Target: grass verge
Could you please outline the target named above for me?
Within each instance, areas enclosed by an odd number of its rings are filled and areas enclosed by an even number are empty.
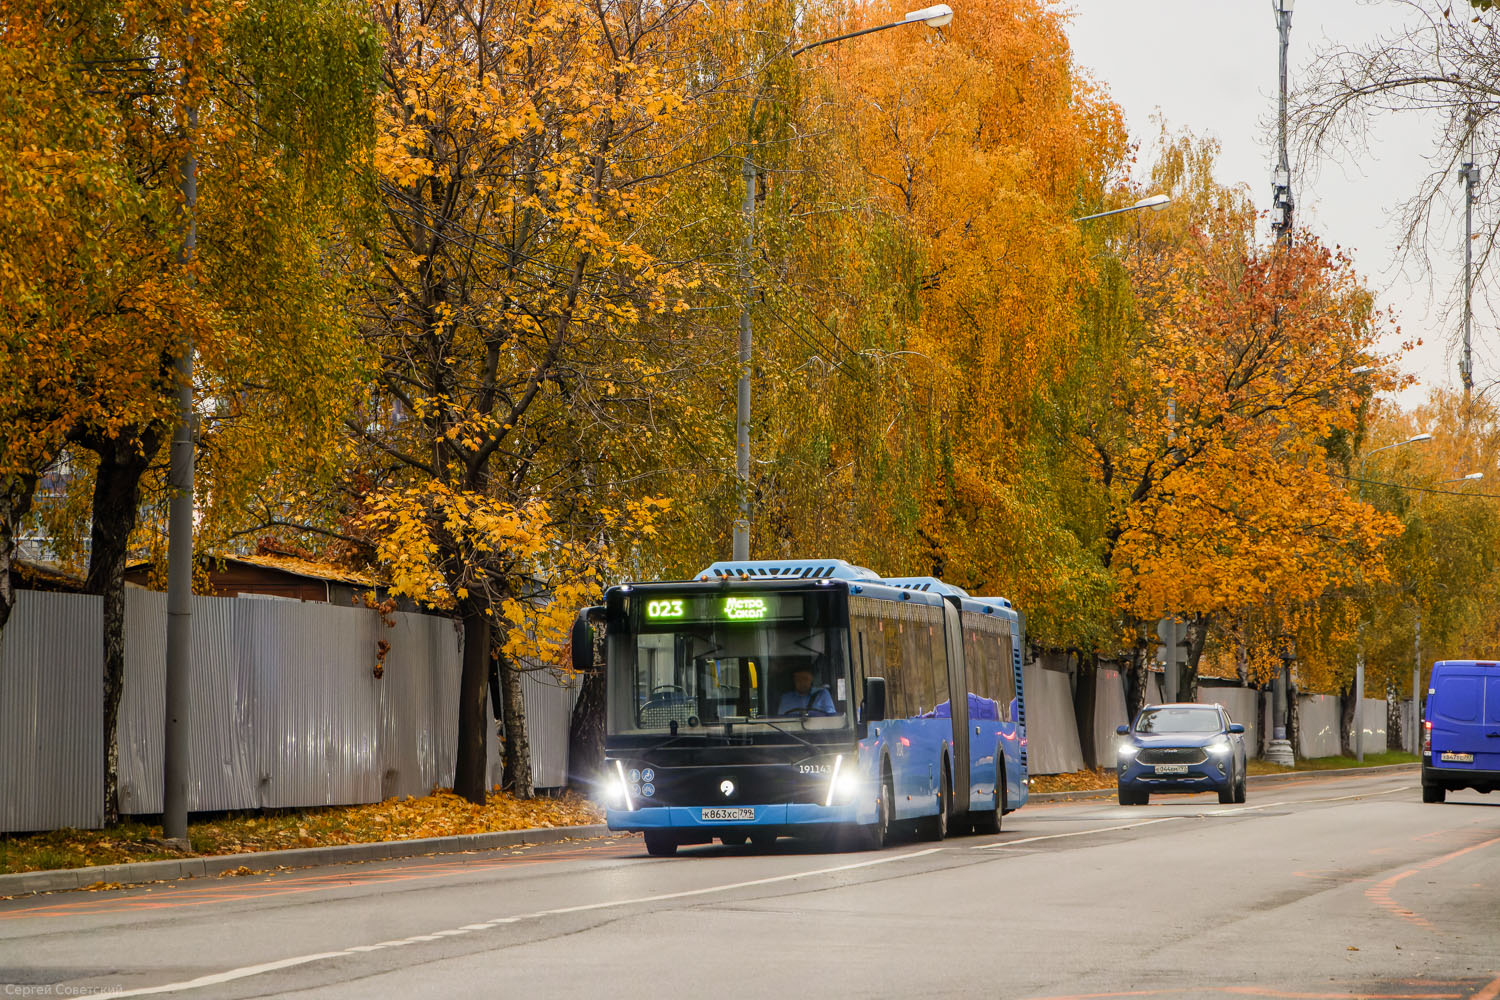
[[[602,822],[602,809],[578,796],[520,800],[503,793],[492,793],[484,805],[473,804],[444,789],[422,798],[394,799],[367,805],[223,814],[190,823],[188,836],[193,850],[185,854],[164,843],[161,826],[130,821],[106,830],[60,830],[43,833],[0,837],[0,874],[168,859],[198,855],[218,855],[344,844],[394,841],[531,828],[568,826]]]
[[[1354,758],[1342,756],[1298,759],[1294,767],[1288,768],[1257,759],[1251,759],[1248,763],[1247,773],[1252,775],[1279,774],[1313,771],[1347,769],[1402,764],[1419,763],[1419,756],[1402,751],[1383,751],[1378,753],[1366,753],[1364,761],[1360,762]]]

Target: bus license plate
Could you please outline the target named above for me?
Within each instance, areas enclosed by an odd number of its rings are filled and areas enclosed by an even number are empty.
[[[1454,762],[1473,763],[1473,753],[1449,752],[1442,752],[1439,759],[1443,762]]]
[[[755,813],[753,808],[702,808],[701,813],[701,819],[705,821],[737,821],[754,820]]]
[[[1186,774],[1189,767],[1185,764],[1158,764],[1153,767],[1156,774]]]

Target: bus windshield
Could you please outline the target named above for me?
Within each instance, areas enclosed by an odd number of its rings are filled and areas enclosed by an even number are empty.
[[[614,638],[609,655],[609,729],[616,733],[642,733],[708,726],[751,724],[771,720],[795,720],[805,729],[837,729],[849,726],[850,703],[844,630],[825,626],[831,594],[774,593],[754,595],[737,592],[664,598],[647,595],[637,600],[630,614],[631,630]]]

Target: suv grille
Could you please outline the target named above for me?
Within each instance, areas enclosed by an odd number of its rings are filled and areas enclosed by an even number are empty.
[[[1143,764],[1199,764],[1207,760],[1207,753],[1202,748],[1148,748],[1139,752],[1136,759]]]

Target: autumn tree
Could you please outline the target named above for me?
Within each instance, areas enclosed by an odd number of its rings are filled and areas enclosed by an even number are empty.
[[[5,10],[6,51],[20,63],[11,102],[26,102],[28,116],[5,118],[13,142],[30,151],[17,166],[50,169],[13,177],[34,215],[12,219],[27,234],[6,240],[7,269],[26,283],[11,349],[25,362],[4,409],[24,416],[20,464],[11,466],[11,482],[24,481],[69,447],[84,454],[73,488],[90,489],[87,589],[104,601],[104,730],[107,822],[117,816],[115,722],[123,681],[123,572],[137,522],[143,480],[175,420],[176,360],[189,333],[204,375],[199,385],[215,411],[254,409],[249,401],[273,394],[304,414],[347,352],[329,346],[349,329],[337,310],[343,282],[325,258],[328,231],[357,219],[359,163],[367,147],[374,31],[356,5],[268,0],[251,4],[79,3],[39,6],[18,0]],[[189,150],[197,162],[201,196],[190,217],[178,191]],[[264,443],[253,433],[217,465],[231,469]],[[199,250],[188,263],[180,250],[188,224],[197,226]],[[298,425],[292,421],[258,427],[295,440]],[[30,244],[55,258],[41,269],[35,252]]]
[[[575,611],[583,595],[562,588],[568,577],[553,570],[613,519],[608,474],[590,479],[623,414],[637,412],[662,391],[661,351],[637,340],[642,317],[673,312],[684,276],[636,237],[672,164],[662,149],[678,131],[687,95],[677,27],[691,4],[471,3],[466,0],[408,3],[377,4],[376,16],[386,38],[376,166],[386,221],[369,260],[370,292],[360,308],[364,336],[377,368],[368,403],[346,426],[370,469],[366,519],[402,589],[433,605],[452,607],[464,626],[456,791],[474,801],[484,798],[486,682],[495,657],[506,690],[507,777],[520,795],[530,792],[530,766],[523,754],[524,707],[515,666],[517,630],[538,601]]]

